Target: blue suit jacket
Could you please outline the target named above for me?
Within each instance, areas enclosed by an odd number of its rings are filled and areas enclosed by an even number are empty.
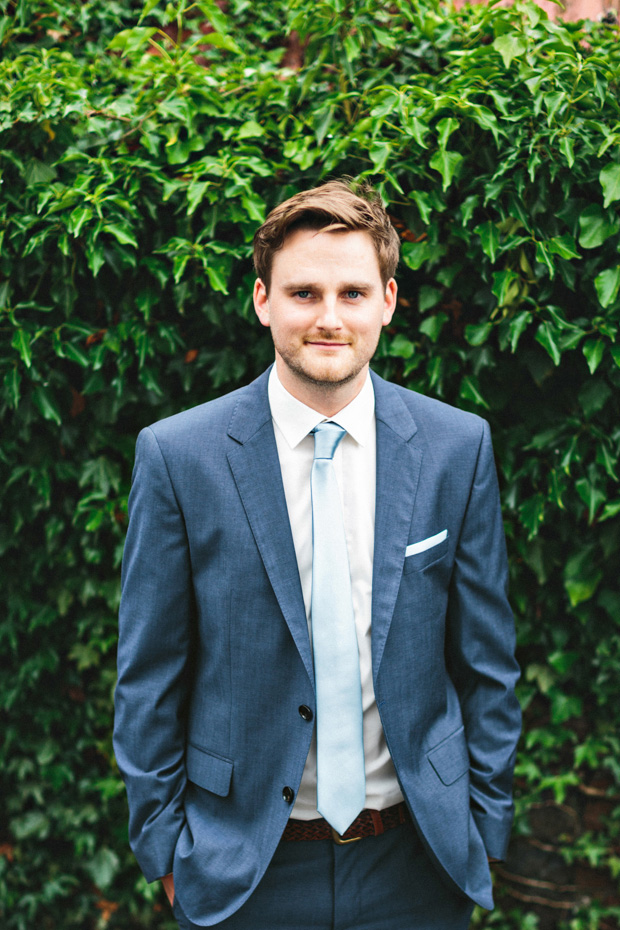
[[[314,726],[299,715],[300,704],[315,708],[311,648],[267,394],[267,372],[249,386],[156,424],[140,432],[130,502],[130,521],[124,557],[115,724],[115,752],[129,795],[131,845],[149,882],[172,871],[185,915],[200,925],[213,925],[233,913],[248,897],[266,869],[291,812],[288,788],[297,793]],[[521,715],[515,697],[514,624],[506,596],[507,562],[488,424],[476,417],[374,377],[377,429],[376,527],[372,605],[372,648],[375,693],[388,745],[412,818],[434,863],[447,881],[484,907],[493,906],[487,857],[504,856],[512,818],[511,780]],[[441,544],[406,557],[406,547],[448,530]]]

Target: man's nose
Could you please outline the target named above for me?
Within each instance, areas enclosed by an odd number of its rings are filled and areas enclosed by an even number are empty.
[[[321,328],[332,330],[341,328],[341,320],[339,315],[337,297],[326,296],[323,299],[319,308],[319,315],[317,319],[317,326]]]

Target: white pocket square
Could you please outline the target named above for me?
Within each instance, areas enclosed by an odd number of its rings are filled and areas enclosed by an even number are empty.
[[[423,552],[441,543],[447,538],[448,534],[447,529],[445,529],[433,536],[407,546],[405,554],[406,557]]]

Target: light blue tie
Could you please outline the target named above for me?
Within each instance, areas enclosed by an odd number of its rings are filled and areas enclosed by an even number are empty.
[[[317,709],[317,810],[341,836],[364,807],[365,793],[362,704],[359,657],[352,602],[350,575],[341,501],[333,464],[333,455],[346,430],[333,422],[323,422],[314,429],[315,446],[311,480],[313,520],[313,556],[311,614]]]

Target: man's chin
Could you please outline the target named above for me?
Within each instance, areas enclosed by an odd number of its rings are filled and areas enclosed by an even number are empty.
[[[298,378],[309,384],[322,387],[325,389],[333,389],[350,382],[358,376],[363,367],[351,369],[344,369],[333,366],[301,366],[294,363],[292,364],[285,360],[285,362],[293,374]]]

